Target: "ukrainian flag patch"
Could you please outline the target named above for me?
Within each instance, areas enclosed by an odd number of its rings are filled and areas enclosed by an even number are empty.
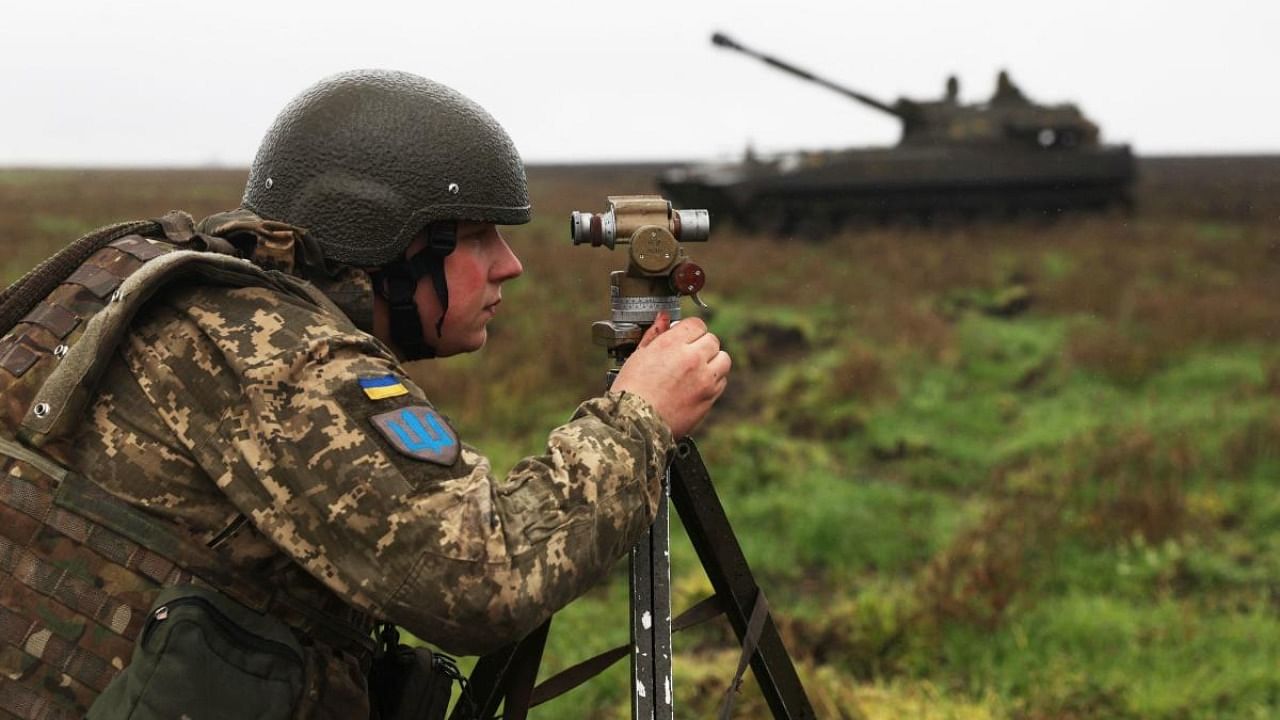
[[[385,375],[360,377],[358,381],[361,388],[369,399],[378,400],[410,394],[408,390],[396,376],[389,374]]]

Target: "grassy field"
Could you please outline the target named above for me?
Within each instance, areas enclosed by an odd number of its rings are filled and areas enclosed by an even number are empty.
[[[850,232],[821,243],[748,236],[723,227],[694,256],[708,271],[709,322],[736,359],[731,387],[697,439],[821,718],[1266,718],[1280,716],[1280,215],[1280,163],[1225,160],[1146,162],[1135,214],[938,229],[881,227]],[[413,367],[415,376],[471,442],[488,451],[499,468],[538,450],[545,432],[600,385],[604,358],[588,339],[590,322],[607,316],[607,274],[622,258],[566,243],[566,214],[573,209],[601,211],[605,194],[649,190],[651,167],[532,168],[536,220],[508,233],[528,272],[514,283],[485,353]],[[95,225],[182,207],[197,215],[237,204],[244,171],[0,171],[0,272],[8,283],[52,250]],[[558,669],[626,639],[626,576],[621,565],[611,580],[557,616],[544,669]],[[737,658],[730,631],[720,624],[678,637],[677,692],[680,717],[711,717]],[[537,717],[627,718],[625,662],[603,678],[533,714]],[[678,609],[699,599],[709,588],[687,543],[678,536],[673,551]],[[756,691],[746,688],[739,716],[768,716]]]

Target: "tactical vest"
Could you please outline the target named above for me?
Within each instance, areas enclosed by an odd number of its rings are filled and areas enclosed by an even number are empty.
[[[214,551],[184,531],[119,500],[89,481],[62,467],[41,448],[76,429],[95,394],[97,382],[137,312],[159,289],[176,281],[273,288],[335,311],[334,305],[310,285],[235,256],[230,242],[194,233],[189,215],[173,213],[159,221],[126,224],[93,232],[0,294],[0,373],[0,713],[33,720],[80,717],[130,659],[135,641],[161,588],[187,583],[211,587],[255,610],[282,618],[300,637],[359,655],[372,652],[370,619],[335,600],[328,608],[309,607],[285,595],[270,579],[242,577]]]

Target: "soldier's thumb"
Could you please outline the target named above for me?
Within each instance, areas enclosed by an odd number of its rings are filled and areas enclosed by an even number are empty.
[[[638,348],[643,348],[650,344],[660,335],[670,327],[670,317],[668,313],[664,311],[660,311],[655,318],[654,323],[648,328],[638,344]]]

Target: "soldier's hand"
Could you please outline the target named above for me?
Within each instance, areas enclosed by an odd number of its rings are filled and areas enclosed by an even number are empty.
[[[653,405],[677,438],[687,435],[699,424],[725,389],[732,359],[720,347],[720,342],[701,319],[689,318],[672,325],[666,312],[659,314],[633,353],[624,364],[612,386],[613,390],[635,393]]]

